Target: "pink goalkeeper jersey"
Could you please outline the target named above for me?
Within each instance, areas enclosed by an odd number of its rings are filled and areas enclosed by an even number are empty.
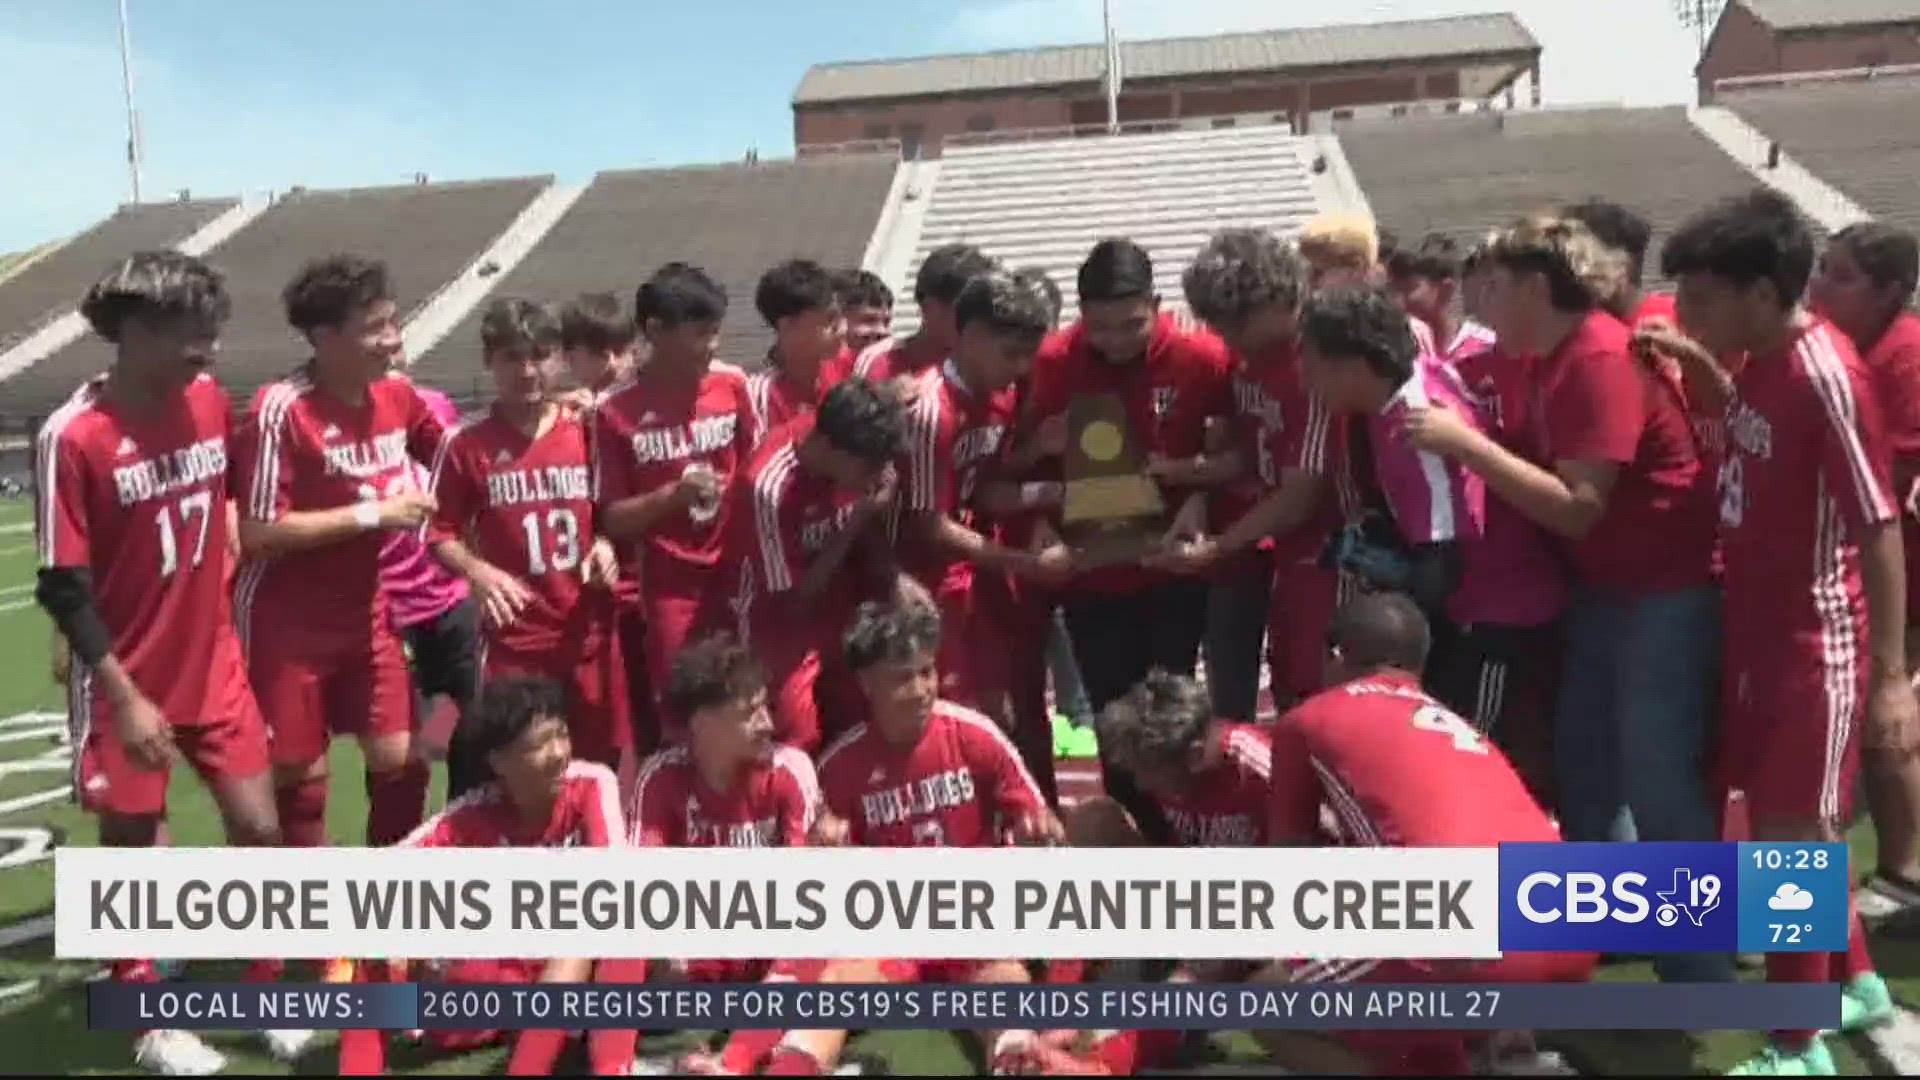
[[[419,532],[392,529],[381,550],[379,565],[380,579],[394,624],[404,628],[428,621],[451,609],[468,595],[466,581],[451,573],[433,556]],[[444,393],[416,384],[415,391],[445,428],[452,429],[459,421],[459,411]],[[416,462],[409,464],[414,482],[421,490],[432,491],[432,478],[430,472]]]
[[[1456,372],[1442,361],[1424,357],[1412,377],[1368,423],[1376,477],[1405,541],[1412,546],[1449,542],[1459,544],[1461,578],[1448,602],[1448,615],[1459,624],[1538,625],[1554,619],[1564,603],[1564,581],[1558,562],[1537,530],[1513,528],[1514,522],[1489,521],[1505,509],[1486,493],[1484,480],[1460,463],[1413,447],[1405,438],[1403,426],[1408,409],[1428,405],[1446,406],[1484,430],[1489,420],[1477,409]]]

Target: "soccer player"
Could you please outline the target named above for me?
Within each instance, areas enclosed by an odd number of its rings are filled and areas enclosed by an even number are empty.
[[[609,292],[583,294],[564,306],[559,314],[561,345],[567,370],[576,386],[587,393],[577,402],[584,406],[629,378],[638,366],[637,357],[640,335],[631,317],[625,312],[618,296]]]
[[[1551,712],[1560,653],[1556,622],[1566,594],[1557,556],[1535,529],[1490,530],[1485,482],[1458,463],[1412,446],[1403,437],[1402,426],[1411,408],[1441,406],[1483,431],[1485,424],[1453,370],[1441,360],[1421,355],[1398,303],[1383,291],[1363,287],[1323,290],[1308,301],[1301,321],[1303,364],[1309,384],[1337,415],[1363,421],[1372,469],[1368,480],[1396,523],[1407,573],[1405,580],[1371,582],[1377,587],[1403,589],[1415,599],[1439,632],[1427,684],[1438,698],[1496,740],[1544,806],[1552,789]]]
[[[830,733],[846,729],[860,709],[832,646],[863,591],[862,572],[885,580],[887,592],[894,584],[890,559],[884,557],[884,517],[898,490],[894,462],[905,450],[905,419],[890,389],[856,377],[829,389],[817,410],[796,417],[764,439],[730,493],[731,520],[726,562],[738,575],[733,601],[741,636],[768,667],[777,740],[809,751],[820,745],[824,724]]]
[[[1501,232],[1488,246],[1487,312],[1502,352],[1534,359],[1524,395],[1507,419],[1521,431],[1512,449],[1475,427],[1460,412],[1436,406],[1411,407],[1403,426],[1412,445],[1460,461],[1521,514],[1559,536],[1575,572],[1553,738],[1561,821],[1571,839],[1709,840],[1718,838],[1718,807],[1708,796],[1703,765],[1719,662],[1719,591],[1713,576],[1712,478],[1702,464],[1680,395],[1631,355],[1628,328],[1600,306],[1618,265],[1614,255],[1577,221],[1530,217]],[[1732,958],[1718,954],[1663,954],[1655,963],[1665,980],[1730,979]]]
[[[1311,290],[1360,285],[1378,285],[1388,280],[1389,272],[1383,261],[1401,250],[1393,234],[1379,229],[1373,221],[1363,215],[1344,212],[1330,212],[1316,216],[1304,225],[1298,237],[1298,248],[1309,269]],[[1438,354],[1439,347],[1427,323],[1409,313],[1414,333],[1423,353]]]
[[[1051,324],[1046,300],[1032,281],[996,270],[970,280],[954,304],[958,335],[953,356],[940,368],[921,375],[907,411],[907,459],[905,497],[917,550],[928,556],[914,569],[941,609],[943,625],[941,663],[943,696],[994,717],[1006,730],[1015,731],[1008,695],[1010,686],[1003,628],[1007,595],[989,575],[1008,571],[1049,583],[1064,581],[1071,568],[1068,551],[1058,542],[1038,551],[1000,543],[993,525],[974,513],[975,492],[983,471],[991,469],[1016,421],[1017,389]],[[1019,731],[1029,764],[1051,765],[1051,732],[1043,726],[1031,732]]]
[[[488,772],[486,782],[452,803],[405,838],[401,846],[427,848],[472,847],[603,848],[625,846],[626,832],[615,775],[602,765],[573,758],[568,732],[566,691],[558,684],[543,678],[507,677],[485,683],[469,731]],[[587,958],[540,959],[508,958],[451,960],[439,972],[441,982],[576,983],[610,977]],[[558,1030],[530,1029],[515,1035],[506,1071],[513,1076],[551,1074],[568,1033]],[[376,1075],[384,1068],[384,1038],[379,1031],[351,1030],[341,1033],[338,1068],[341,1075]],[[633,1043],[618,1031],[596,1030],[588,1035],[589,1062],[595,1075],[623,1074],[631,1062]],[[439,1049],[466,1050],[502,1041],[506,1034],[498,1031],[438,1031],[426,1033],[429,1044]]]
[[[326,751],[333,733],[357,734],[365,754],[369,844],[388,844],[411,832],[423,812],[429,770],[412,753],[413,698],[402,649],[377,572],[388,531],[418,529],[433,510],[433,498],[416,483],[415,464],[431,461],[444,434],[443,426],[403,373],[392,370],[403,346],[394,294],[385,265],[349,254],[311,261],[282,292],[288,322],[307,339],[313,355],[290,376],[262,387],[242,429],[237,452],[240,544],[247,560],[235,583],[235,617],[248,657],[250,678],[269,727],[281,826],[289,845],[323,845],[328,772]]]
[[[1270,842],[1277,844],[1316,844],[1329,824],[1339,843],[1350,846],[1467,847],[1560,839],[1553,819],[1532,799],[1510,762],[1466,721],[1418,688],[1430,641],[1425,620],[1411,600],[1397,593],[1370,593],[1350,602],[1337,613],[1328,632],[1327,689],[1299,705],[1272,727]],[[1592,953],[1513,953],[1493,961],[1277,961],[1255,979],[1279,982],[1580,982],[1589,978],[1597,958]],[[1305,1071],[1465,1075],[1469,1032],[1456,1031],[1347,1033],[1336,1038],[1360,1058],[1358,1070],[1328,1068],[1323,1062]],[[1295,1065],[1286,1056],[1317,1040],[1299,1033],[1260,1033],[1282,1066]],[[1333,811],[1323,823],[1322,806]]]
[[[746,376],[755,424],[754,441],[801,413],[814,408],[829,386],[845,376],[853,355],[842,340],[841,312],[834,277],[812,260],[796,259],[777,264],[762,275],[755,290],[755,306],[775,335],[764,368]]]
[[[1663,271],[1678,281],[1677,300],[1682,326],[1712,355],[1744,354],[1748,361],[1733,380],[1706,364],[1691,362],[1687,375],[1704,399],[1727,402],[1728,457],[1720,472],[1720,532],[1724,551],[1726,672],[1720,765],[1727,785],[1745,792],[1756,840],[1840,840],[1849,817],[1849,782],[1857,764],[1860,726],[1876,732],[1908,732],[1917,721],[1905,656],[1906,594],[1898,508],[1888,488],[1886,431],[1864,367],[1843,333],[1798,306],[1814,264],[1813,234],[1787,197],[1758,190],[1703,211],[1670,237],[1663,252]],[[1887,1019],[1893,1010],[1885,985],[1872,970],[1858,918],[1853,919],[1846,953],[1777,953],[1766,957],[1770,980],[1842,983],[1842,1030]],[[1831,1075],[1835,1069],[1825,1045],[1810,1031],[1777,1032],[1765,1052],[1737,1070],[1750,1075]]]
[[[1005,844],[1056,844],[1064,838],[1061,827],[1008,737],[986,716],[939,698],[936,659],[940,643],[939,612],[921,601],[862,604],[844,635],[843,652],[871,703],[870,720],[847,731],[819,760],[822,790],[830,817],[820,831],[822,839],[875,847],[978,847]],[[893,960],[882,961],[889,981],[1027,982],[1027,970],[1020,960]],[[1039,1043],[1034,1031],[1007,1030],[983,1033],[996,1072],[1011,1071]]]
[[[551,398],[549,390],[559,372],[562,325],[549,309],[522,298],[494,299],[483,314],[480,329],[483,361],[495,387],[490,409],[451,432],[435,462],[432,487],[438,505],[429,531],[435,555],[469,583],[485,620],[482,662],[487,678],[536,674],[552,679],[567,691],[567,720],[573,755],[617,769],[633,740],[611,588],[616,570],[611,546],[596,536],[586,421]],[[472,765],[485,766],[471,751]]]
[[[644,639],[639,653],[627,652],[626,661],[650,687],[663,686],[673,655],[700,626],[725,624],[725,603],[736,574],[721,561],[729,503],[723,496],[747,460],[753,424],[744,372],[713,357],[727,304],[725,291],[702,270],[683,263],[669,263],[638,289],[634,313],[650,346],[649,362],[599,403],[593,418],[594,487],[599,529],[621,544],[624,576],[644,583]],[[650,751],[657,733],[641,732],[640,751]]]
[[[1920,247],[1911,233],[1885,224],[1866,222],[1848,226],[1830,237],[1809,287],[1809,305],[1849,338],[1862,358],[1882,414],[1891,453],[1891,493],[1904,504],[1910,503],[1920,468],[1920,318],[1906,307],[1920,278]],[[1920,760],[1920,731],[1869,731],[1862,732],[1862,785],[1878,838],[1878,872],[1859,899],[1863,918],[1883,917],[1920,904]],[[1906,565],[1909,671],[1919,667],[1910,656],[1920,639],[1911,628],[1920,607],[1920,520],[1910,511],[1901,516]]]
[[[894,304],[893,292],[878,275],[863,269],[849,269],[835,276],[835,290],[842,314],[845,345],[856,355],[890,335]]]
[[[1599,241],[1619,254],[1622,260],[1615,289],[1605,299],[1605,307],[1632,327],[1657,319],[1671,322],[1675,318],[1674,295],[1670,292],[1644,290],[1644,260],[1652,237],[1652,226],[1644,218],[1621,205],[1599,197],[1592,197],[1582,202],[1568,205],[1560,212],[1563,218],[1583,223]]]
[[[993,268],[996,263],[974,245],[952,242],[927,253],[915,275],[914,297],[920,312],[920,325],[913,335],[902,340],[889,337],[873,344],[857,355],[851,374],[878,382],[917,374],[942,363],[951,354],[957,335],[952,307],[969,279]]]
[[[1193,678],[1155,670],[1126,694],[1112,702],[1096,721],[1101,743],[1132,771],[1144,792],[1161,806],[1176,845],[1202,847],[1266,846],[1270,795],[1270,730],[1264,725],[1216,719],[1206,690]],[[1118,817],[1125,811],[1107,799],[1083,803],[1066,817],[1066,829],[1076,846],[1139,846],[1145,844],[1136,827]],[[1123,831],[1108,831],[1109,823],[1125,824]],[[1076,831],[1090,827],[1095,835]]]
[[[43,423],[35,441],[37,598],[64,640],[76,790],[82,805],[97,815],[102,846],[153,847],[162,831],[171,766],[184,757],[213,792],[230,844],[273,847],[282,842],[270,780],[266,731],[249,685],[226,589],[234,556],[229,541],[229,399],[209,373],[231,305],[222,275],[195,257],[168,250],[134,254],[89,289],[79,308],[93,330],[116,349],[108,373],[85,383]],[[226,1058],[188,1031],[150,1030],[135,1037],[134,1058],[141,1067],[172,1075],[201,1075],[223,1070]],[[157,979],[151,959],[115,960],[111,976],[124,982]],[[268,1042],[290,1059],[300,1047],[279,1045],[290,1033],[274,1033]]]
[[[1395,250],[1385,261],[1387,285],[1408,312],[1431,333],[1439,357],[1455,365],[1493,347],[1494,333],[1474,319],[1461,302],[1463,255],[1458,244],[1445,234],[1435,233],[1425,236],[1416,248]]]
[[[1232,374],[1232,449],[1215,460],[1211,535],[1185,543],[1174,555],[1179,564],[1212,572],[1207,660],[1217,715],[1253,720],[1262,632],[1266,637],[1274,699],[1281,708],[1319,688],[1324,629],[1336,605],[1339,577],[1318,562],[1327,534],[1342,521],[1337,465],[1345,452],[1344,431],[1303,382],[1297,348],[1298,320],[1309,270],[1296,251],[1269,230],[1231,229],[1214,234],[1196,255],[1182,279],[1191,310],[1228,344]]]

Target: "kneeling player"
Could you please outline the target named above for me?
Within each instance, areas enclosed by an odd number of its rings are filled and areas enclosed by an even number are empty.
[[[1328,687],[1283,716],[1273,729],[1271,839],[1278,844],[1317,844],[1323,804],[1329,805],[1338,842],[1349,846],[1488,847],[1506,841],[1559,840],[1557,826],[1532,798],[1510,762],[1468,722],[1419,689],[1429,644],[1426,621],[1411,599],[1379,592],[1361,597],[1338,611],[1329,630]],[[1596,958],[1592,953],[1512,953],[1498,960],[1460,961],[1367,960],[1277,961],[1254,978],[1276,982],[1579,982],[1590,977]],[[1461,1031],[1340,1033],[1339,1040],[1370,1072],[1466,1074],[1470,1033]],[[1327,1063],[1328,1047],[1316,1036],[1262,1032],[1261,1039],[1289,1066],[1306,1056],[1316,1071],[1340,1071]]]
[[[491,680],[484,686],[470,735],[474,752],[485,762],[491,778],[419,827],[401,845],[423,847],[622,847],[626,837],[615,775],[603,765],[574,759],[566,722],[566,691],[548,679],[512,677]],[[456,982],[578,983],[594,976],[593,960],[556,957],[552,959],[465,959],[447,963],[442,978]],[[550,1074],[567,1034],[558,1030],[525,1030],[516,1036],[507,1071],[518,1076]],[[344,1075],[376,1075],[384,1066],[384,1041],[379,1031],[342,1031],[338,1072]],[[625,1070],[631,1060],[632,1040],[622,1043],[617,1032],[595,1031],[589,1035],[589,1055],[596,1075]],[[430,1045],[444,1049],[468,1049],[500,1040],[502,1032],[429,1032]],[[616,972],[602,970],[601,978],[613,978]]]

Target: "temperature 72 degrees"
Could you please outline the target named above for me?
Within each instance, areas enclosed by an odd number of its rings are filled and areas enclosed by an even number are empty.
[[[1770,941],[1775,944],[1800,944],[1803,935],[1813,935],[1814,927],[1812,923],[1794,924],[1768,923],[1771,936]]]

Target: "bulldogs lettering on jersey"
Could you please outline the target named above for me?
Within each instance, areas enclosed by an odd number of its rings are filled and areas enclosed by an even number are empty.
[[[491,473],[487,477],[489,505],[499,507],[563,500],[590,500],[592,496],[590,470],[585,464],[572,466],[552,466]]]
[[[780,822],[778,815],[770,815],[747,821],[713,820],[703,815],[701,801],[697,796],[689,796],[685,807],[684,846],[746,848],[779,846]]]
[[[733,443],[737,432],[738,416],[733,414],[700,417],[685,425],[643,428],[632,435],[631,444],[635,463],[641,465],[684,460],[709,454],[724,449]]]
[[[157,456],[114,466],[113,477],[119,504],[126,508],[151,499],[167,497],[217,477],[223,480],[228,468],[225,436],[205,440]],[[128,440],[121,449],[138,451]]]
[[[964,806],[974,802],[976,790],[971,770],[964,766],[916,779],[909,783],[862,794],[861,801],[863,824],[869,828],[889,826],[915,819],[935,816],[946,810]]]
[[[408,441],[409,433],[403,429],[379,434],[369,439],[324,447],[322,453],[328,475],[367,479],[377,477],[401,467],[409,461]]]

